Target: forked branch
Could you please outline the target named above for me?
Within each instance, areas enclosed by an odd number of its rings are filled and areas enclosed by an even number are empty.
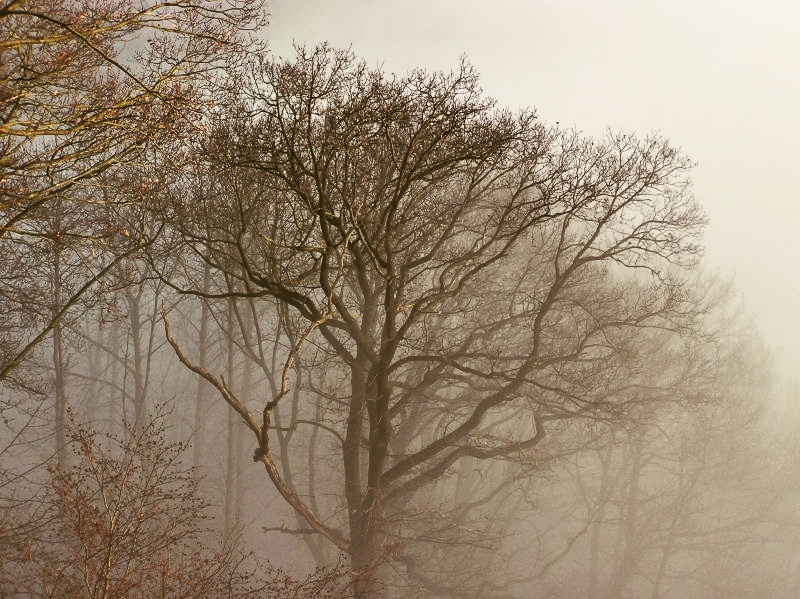
[[[341,532],[322,523],[309,507],[304,504],[296,494],[285,482],[281,476],[270,454],[268,446],[264,441],[268,430],[263,430],[254,417],[230,389],[222,377],[217,377],[202,367],[192,362],[182,351],[172,335],[165,307],[162,303],[162,312],[167,340],[181,362],[190,370],[203,377],[217,389],[229,406],[239,414],[259,441],[259,448],[255,454],[254,459],[263,463],[273,484],[281,495],[306,521],[314,530],[329,540],[343,551],[348,551],[350,543]]]

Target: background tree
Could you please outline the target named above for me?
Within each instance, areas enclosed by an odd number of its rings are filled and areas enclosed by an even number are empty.
[[[209,85],[253,41],[248,34],[266,21],[262,2],[256,0],[149,2],[79,0],[75,2],[8,0],[0,6],[0,390],[3,507],[17,506],[37,495],[42,479],[40,466],[52,456],[53,432],[62,458],[66,457],[64,416],[72,385],[86,376],[96,381],[98,372],[74,356],[86,338],[76,334],[91,308],[95,322],[116,318],[107,312],[115,303],[117,287],[132,282],[125,275],[137,272],[124,262],[149,241],[142,227],[141,201],[180,165],[180,153],[173,151],[182,137],[189,135],[212,94]],[[154,157],[171,154],[170,168],[154,172]],[[32,350],[45,343],[50,364]],[[3,528],[21,531],[16,520],[10,528],[3,509]],[[98,406],[87,403],[79,408],[89,413]],[[107,384],[124,386],[124,382],[110,377]],[[108,392],[104,399],[119,397]]]
[[[29,351],[47,335],[66,309],[76,304],[102,277],[145,242],[133,223],[116,212],[117,205],[134,204],[161,183],[156,179],[169,173],[142,172],[139,168],[173,139],[191,135],[197,112],[213,93],[209,87],[216,73],[250,42],[242,33],[264,24],[263,3],[258,0],[147,2],[81,0],[76,2],[11,0],[0,6],[0,234],[3,332],[0,379],[7,379]],[[38,260],[55,254],[71,272],[71,288],[57,297],[36,298]],[[129,178],[119,172],[121,167],[136,164],[136,174]],[[171,167],[179,168],[180,154],[171,153]]]
[[[150,240],[142,225],[142,201],[180,166],[181,156],[175,149],[192,130],[213,92],[210,87],[225,65],[233,63],[251,41],[248,33],[266,22],[262,4],[259,0],[147,2],[82,0],[76,2],[9,0],[0,5],[0,382],[8,393],[0,406],[8,438],[17,444],[42,437],[41,421],[47,421],[63,460],[71,329],[86,308],[99,305],[101,311],[118,286],[139,281],[141,274],[124,263]],[[50,341],[51,368],[24,361],[40,343]],[[170,164],[153,160],[169,152]],[[19,471],[25,472],[31,466],[27,459]],[[126,281],[122,273],[140,276]],[[69,311],[78,312],[67,322]],[[20,426],[31,430],[25,437]]]

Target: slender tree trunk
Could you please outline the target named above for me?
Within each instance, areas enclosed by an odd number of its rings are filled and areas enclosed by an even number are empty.
[[[318,514],[320,513],[317,497],[316,484],[317,440],[319,435],[319,431],[318,427],[314,426],[310,433],[308,454],[307,455],[306,466],[308,470],[308,485],[309,501],[313,510]],[[306,543],[314,558],[317,565],[323,567],[326,563],[326,554],[325,550],[326,546],[317,535],[305,535]],[[314,422],[322,422],[320,403],[315,406],[315,411]]]
[[[244,503],[245,493],[243,472],[245,467],[244,458],[246,450],[245,440],[247,432],[239,418],[235,418],[237,430],[235,436],[234,446],[235,452],[234,463],[236,475],[236,479],[235,524],[241,523],[244,510]],[[252,383],[253,365],[251,360],[245,359],[243,367],[242,380],[242,389],[249,394]],[[233,410],[228,410],[229,414],[233,416]]]
[[[636,531],[642,462],[642,435],[637,432],[631,442],[632,462],[628,487],[621,516],[621,525],[622,547],[620,558],[616,563],[616,569],[607,595],[609,599],[620,597],[624,589],[634,572],[634,567],[637,561]]]
[[[63,328],[61,322],[55,322],[53,329],[53,349],[55,420],[55,446],[59,466],[65,466],[67,457],[66,436],[66,369],[63,344]],[[61,222],[61,207],[58,201],[54,222],[55,238],[53,260],[53,308],[54,318],[60,309],[62,302],[62,272],[60,236]]]
[[[204,431],[204,425],[208,391],[207,382],[201,377],[197,377],[197,383],[192,440],[193,450],[193,466],[198,469],[202,467],[203,463],[202,451]],[[210,315],[207,300],[202,300],[198,341],[199,357],[199,364],[204,367],[208,367],[208,323]],[[207,292],[210,285],[210,267],[205,264],[203,279],[203,291]]]
[[[110,380],[109,397],[107,405],[108,422],[121,422],[120,411],[124,404],[124,393],[122,381],[120,379],[121,363],[113,353],[107,357],[110,361],[110,371],[108,380]],[[118,322],[109,322],[104,324],[105,332],[105,342],[109,348],[119,347],[119,341],[122,337]],[[119,397],[120,403],[116,402],[117,392],[123,394]]]
[[[236,452],[236,424],[239,419],[237,414],[232,410],[227,410],[227,421],[226,448],[227,452],[225,490],[225,509],[224,528],[226,535],[230,535],[234,528],[237,520],[236,515],[236,481],[237,475]],[[228,299],[227,306],[226,339],[226,352],[227,362],[226,367],[228,384],[235,389],[236,374],[235,359],[233,299]]]
[[[679,529],[681,518],[687,516],[685,511],[691,499],[691,495],[701,475],[702,469],[697,466],[694,471],[686,472],[691,450],[683,443],[679,464],[677,465],[678,479],[675,491],[675,498],[667,533],[657,571],[654,578],[651,599],[657,599],[661,594],[661,588],[663,584],[668,564],[673,555]],[[726,503],[721,499],[717,502],[717,506],[722,506]]]
[[[607,505],[613,492],[614,483],[613,479],[615,438],[613,434],[603,455],[598,453],[601,464],[601,478],[597,501],[598,507],[592,525],[592,531],[590,537],[590,566],[588,584],[588,593],[587,597],[592,598],[601,596],[600,589],[600,573],[601,569],[600,552],[603,528]]]
[[[132,370],[134,386],[133,402],[134,406],[134,430],[140,430],[144,427],[147,420],[146,411],[145,382],[145,368],[142,341],[141,292],[135,293],[128,287],[125,292],[128,310],[128,320],[131,332],[131,340],[133,347],[133,359]]]
[[[65,466],[67,454],[66,447],[66,407],[67,403],[66,394],[66,367],[64,361],[64,355],[62,333],[62,325],[58,322],[53,328],[53,354],[54,376],[55,420],[55,441],[59,466]]]

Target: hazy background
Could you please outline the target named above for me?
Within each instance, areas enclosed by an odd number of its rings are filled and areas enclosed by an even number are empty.
[[[800,136],[800,82],[797,65],[800,60],[800,3],[776,0],[761,2],[694,0],[651,1],[539,0],[482,1],[426,0],[272,0],[268,34],[272,50],[279,55],[290,55],[292,41],[310,45],[326,40],[339,47],[349,47],[371,65],[382,64],[387,71],[403,73],[415,67],[450,70],[464,54],[481,73],[485,92],[511,108],[534,106],[543,120],[601,136],[606,127],[643,134],[658,131],[698,163],[693,175],[695,193],[710,215],[711,223],[706,235],[707,264],[725,277],[733,276],[783,372],[792,375],[798,358],[796,309],[800,302],[800,267],[796,234],[800,229],[798,147]]]

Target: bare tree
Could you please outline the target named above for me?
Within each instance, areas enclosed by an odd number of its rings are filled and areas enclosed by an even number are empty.
[[[669,392],[643,394],[652,383],[636,367],[639,339],[655,329],[674,345],[697,329],[712,299],[687,290],[685,276],[699,254],[697,238],[705,220],[688,189],[686,175],[692,164],[661,139],[612,134],[598,142],[542,125],[535,114],[503,112],[481,94],[476,75],[466,63],[452,74],[417,72],[393,77],[356,62],[351,55],[321,46],[287,61],[266,60],[237,74],[199,154],[195,176],[209,178],[201,193],[186,197],[186,184],[164,194],[161,225],[170,229],[171,251],[208,264],[214,276],[238,280],[235,292],[219,291],[218,297],[270,298],[303,324],[284,352],[281,384],[256,416],[225,380],[188,357],[168,328],[169,339],[183,363],[211,382],[247,423],[258,443],[254,459],[261,462],[279,492],[313,530],[350,555],[356,570],[382,558],[406,564],[412,542],[399,531],[429,490],[469,457],[483,464],[532,460],[548,426],[588,418],[624,419],[647,411],[641,405],[669,399]],[[337,473],[344,519],[321,517],[287,483],[270,445],[275,415],[287,401],[297,357],[309,348],[325,354],[345,376],[331,396],[314,371],[304,397],[319,426],[339,439]],[[164,279],[181,293],[211,296],[191,274]]]
[[[4,333],[0,346],[0,380],[7,380],[29,352],[48,335],[59,319],[124,258],[148,243],[134,215],[132,222],[114,208],[137,203],[169,176],[167,171],[155,172],[146,166],[169,145],[171,167],[180,167],[180,153],[171,151],[175,140],[191,134],[195,112],[203,107],[212,93],[208,87],[220,69],[248,42],[242,33],[262,25],[265,18],[260,0],[147,2],[80,0],[75,2],[11,0],[0,5],[0,256],[0,312]],[[37,310],[42,298],[32,297],[38,262],[55,252],[72,277],[72,287],[47,303],[46,309]],[[78,216],[69,220],[57,216],[62,212]],[[121,172],[133,164],[136,175]]]
[[[592,443],[579,443],[573,459],[554,464],[550,479],[537,510],[519,519],[524,538],[537,538],[538,556],[528,558],[535,575],[518,581],[517,595],[533,593],[535,589],[552,588],[576,597],[613,597],[754,596],[774,594],[772,576],[756,556],[780,543],[776,537],[789,538],[792,518],[780,506],[796,493],[790,480],[778,481],[765,465],[777,452],[765,450],[763,428],[775,426],[765,419],[769,402],[759,399],[771,395],[767,361],[754,334],[728,304],[729,315],[718,309],[707,314],[706,333],[682,345],[680,352],[689,358],[684,362],[669,356],[676,348],[663,345],[661,335],[649,346],[659,356],[638,367],[655,370],[647,377],[656,382],[660,376],[674,380],[668,401],[644,404],[651,417],[619,422],[598,422]],[[552,563],[548,572],[537,567],[539,563]],[[564,536],[576,539],[569,546],[563,543]],[[564,505],[573,508],[565,515]]]
[[[296,579],[273,567],[257,564],[226,541],[214,547],[207,541],[208,504],[197,495],[197,481],[183,464],[185,444],[167,442],[163,414],[146,423],[128,427],[126,438],[100,435],[93,427],[70,422],[69,433],[73,462],[71,466],[52,465],[47,493],[35,527],[27,527],[22,535],[4,540],[0,562],[0,590],[5,596],[50,597],[203,597],[218,598],[251,597],[313,599],[347,599],[353,596],[350,574],[341,564],[329,569],[320,569],[303,579]],[[12,510],[19,513],[32,508],[28,504]]]
[[[181,467],[182,445],[166,443],[163,423],[158,420],[131,430],[127,441],[111,437],[105,439],[93,429],[72,424],[70,434],[75,463],[70,466],[55,465],[50,469],[51,485],[47,500],[48,512],[16,542],[17,551],[6,556],[0,581],[6,593],[43,597],[171,596],[178,597],[215,596],[256,596],[258,584],[248,588],[244,579],[236,570],[236,555],[210,551],[202,541],[205,504],[196,495],[191,473]]]
[[[141,203],[180,167],[181,155],[175,151],[213,95],[209,86],[248,44],[248,33],[264,23],[263,3],[258,0],[178,2],[113,0],[44,1],[6,0],[0,6],[0,383],[4,396],[0,409],[16,445],[42,435],[35,427],[45,420],[60,457],[64,457],[70,335],[76,318],[88,306],[99,305],[125,281],[123,262],[149,243],[153,231],[143,229]],[[48,369],[32,351],[44,342],[52,358]],[[20,471],[27,471],[33,458],[43,462],[48,456],[28,451]],[[169,165],[155,158],[170,155]],[[29,427],[31,433],[24,436],[21,426]],[[24,361],[36,357],[39,364]]]

